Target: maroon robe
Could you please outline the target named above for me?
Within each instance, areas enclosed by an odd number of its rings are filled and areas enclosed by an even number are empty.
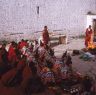
[[[17,61],[17,58],[16,53],[13,46],[11,45],[8,52],[8,59],[11,63],[12,62],[14,61],[12,60]]]
[[[10,70],[2,76],[1,81],[4,85],[8,83],[8,82],[14,78],[17,72],[16,68],[14,68]]]
[[[45,45],[47,45],[49,41],[49,34],[47,30],[43,30],[43,36],[42,34],[43,38],[43,41]]]
[[[91,41],[92,35],[92,29],[88,30],[90,29],[88,27],[86,30],[85,43],[86,47],[88,47],[88,45]]]

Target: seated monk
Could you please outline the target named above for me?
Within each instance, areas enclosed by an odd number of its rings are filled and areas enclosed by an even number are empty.
[[[17,72],[17,70],[18,69],[14,68],[10,70],[2,76],[1,80],[2,84],[6,86],[10,86],[10,84],[12,80],[15,76]]]
[[[30,91],[28,87],[29,87],[29,81],[31,78],[32,77],[32,73],[30,67],[28,67],[27,64],[23,71],[22,76],[22,81],[20,85],[21,88],[23,92],[27,94],[28,92],[29,91]],[[28,88],[28,89],[27,90],[27,88]]]
[[[14,42],[13,41],[9,49],[8,54],[8,59],[11,66],[14,67],[14,65],[15,65],[17,61],[17,57],[16,53],[15,49],[16,51],[16,43]]]
[[[19,44],[19,48],[21,49],[25,46],[27,46],[27,42],[26,41],[22,39],[21,43],[20,41]]]
[[[2,58],[2,49],[0,47],[0,79],[1,77],[5,71],[6,67],[4,62]]]
[[[5,48],[6,46],[4,43],[2,46],[2,59],[5,65],[8,65],[8,53]]]
[[[19,62],[17,66],[18,67],[13,68],[3,75],[1,79],[2,84],[6,86],[14,86],[19,84],[20,81],[21,83],[22,76],[22,72],[25,66],[25,64],[26,60],[25,62],[26,58],[24,56]]]
[[[38,77],[37,72],[37,68],[36,68],[34,63],[32,62],[30,62],[29,65],[30,66],[26,66],[23,72],[23,79],[21,83],[21,87],[25,94],[27,95],[31,95],[32,92],[37,92],[43,90],[44,90],[43,85],[41,81],[40,77]]]

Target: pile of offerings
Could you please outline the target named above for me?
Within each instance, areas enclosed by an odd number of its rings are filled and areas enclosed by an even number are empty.
[[[94,55],[89,52],[85,52],[87,53],[83,53],[80,57],[80,59],[83,59],[85,61],[91,61],[91,60],[95,61],[95,55]]]

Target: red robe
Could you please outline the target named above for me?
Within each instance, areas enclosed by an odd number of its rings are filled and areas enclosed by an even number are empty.
[[[30,67],[26,66],[23,71],[22,78],[23,76],[23,79],[21,83],[21,88],[24,90],[27,88],[28,84],[29,81],[32,76],[32,73]]]
[[[23,58],[21,61],[20,59],[17,65],[17,70],[21,70],[25,67],[26,63],[26,62]]]
[[[89,30],[87,27],[86,31],[85,42],[86,48],[91,41],[92,37],[92,29]]]
[[[49,41],[49,34],[47,30],[45,31],[44,29],[43,33],[42,37],[43,35],[43,41],[45,45],[47,45]]]
[[[3,84],[7,84],[8,82],[8,81],[12,80],[15,76],[17,72],[16,68],[14,68],[10,70],[2,76],[1,81]]]
[[[27,46],[27,42],[23,41],[19,44],[19,48],[21,49],[25,46]]]
[[[14,59],[14,62],[17,61],[17,57],[14,49],[12,45],[11,45],[8,52],[8,60],[11,62],[13,62]]]

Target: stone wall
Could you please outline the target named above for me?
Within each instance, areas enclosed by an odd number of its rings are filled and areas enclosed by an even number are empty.
[[[34,35],[33,33],[37,31],[41,31],[42,30],[44,25],[47,25],[49,29],[49,31],[58,30],[62,30],[62,32],[66,32],[74,35],[83,34],[86,27],[87,17],[87,13],[90,11],[95,14],[96,12],[96,0],[0,0],[0,36],[1,36],[0,38],[10,39],[10,33],[23,33],[22,36],[19,37],[24,38],[28,38]],[[17,38],[13,36],[13,38],[11,35],[11,39],[14,39],[14,38],[17,39]],[[9,36],[6,36],[7,35]]]

